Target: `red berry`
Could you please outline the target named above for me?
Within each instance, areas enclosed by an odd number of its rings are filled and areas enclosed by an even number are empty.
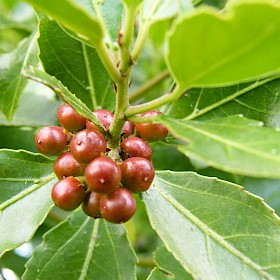
[[[99,120],[102,125],[104,126],[105,130],[109,130],[109,128],[113,120],[113,113],[110,112],[110,111],[102,109],[98,110],[95,110],[93,113]],[[95,130],[99,131],[98,130],[97,126],[93,123],[91,121],[87,120],[86,123],[86,128],[88,129]]]
[[[94,159],[95,158],[99,157],[100,155],[101,154],[106,152],[106,142],[104,138],[99,132],[87,129],[86,129],[77,133],[73,138],[70,143],[70,150],[74,158],[79,162],[84,163],[88,163]]]
[[[63,104],[59,109],[57,114],[59,123],[66,129],[69,131],[74,132],[82,130],[85,126],[86,122],[86,119],[78,114],[70,105],[67,104]]]
[[[100,210],[100,203],[102,195],[94,192],[87,192],[83,203],[82,206],[83,211],[89,216],[95,218],[102,218],[102,216]]]
[[[154,178],[155,174],[155,172],[151,162],[148,160],[144,158],[138,157],[134,157],[127,159],[121,164],[122,179],[121,181],[124,186],[133,192],[136,193],[142,192],[147,190],[150,186]]]
[[[68,177],[64,179],[63,179],[54,185],[51,196],[56,206],[57,206],[63,210],[67,211],[71,211],[77,208],[82,202],[84,198],[85,194],[85,190],[84,188],[78,180],[73,177]]]
[[[167,136],[168,132],[167,128],[165,128],[162,124],[152,123],[137,123],[136,126],[136,130],[138,135],[142,138],[147,141],[156,141],[164,139]],[[142,114],[140,115],[144,117],[156,116],[162,114],[161,112],[154,110],[152,111],[146,112]]]
[[[145,141],[140,138],[136,137],[130,137],[126,139],[121,143],[121,148],[126,154],[127,155],[126,158],[129,157],[141,157],[150,160],[152,155],[152,151],[150,147]]]
[[[67,144],[67,139],[66,132],[62,127],[56,126],[47,126],[49,127],[44,127],[39,130],[36,135],[35,138],[36,145],[40,153],[47,155],[54,155],[59,153],[63,151],[65,148]]]
[[[70,152],[67,152],[58,157],[54,165],[54,171],[58,179],[60,179],[71,176],[75,176],[74,177],[83,175],[85,170],[85,168],[84,164],[77,162],[74,158]]]
[[[92,191],[105,194],[110,192],[119,186],[121,179],[121,171],[119,166],[112,160],[108,158],[99,157],[90,162],[86,169],[85,173],[85,177],[88,188]]]
[[[127,138],[128,137],[133,133],[135,126],[132,122],[126,121],[122,130],[124,134],[124,138]]]
[[[124,188],[117,188],[117,189],[110,193],[106,195],[102,196],[100,203],[100,210],[103,218],[112,223],[123,223],[129,220],[134,214],[136,210],[136,202],[133,196],[130,191]]]

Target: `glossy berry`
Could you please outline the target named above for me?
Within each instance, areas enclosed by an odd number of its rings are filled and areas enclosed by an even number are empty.
[[[49,127],[44,127],[40,129],[37,133],[35,137],[35,141],[38,151],[43,154],[48,155],[54,155],[59,153],[63,151],[65,148],[67,144],[67,139],[66,132],[62,127],[56,126],[47,126]]]
[[[105,130],[109,130],[109,128],[113,120],[113,113],[110,112],[110,111],[102,109],[98,110],[95,110],[93,113],[99,120],[102,125],[104,126]],[[87,120],[86,123],[86,128],[89,129],[98,131],[98,130],[97,126],[93,123],[91,121]]]
[[[148,160],[144,158],[138,157],[133,157],[128,159],[127,159],[123,162],[121,166],[122,176],[122,181],[121,181],[123,185],[124,186],[133,192],[136,193],[142,192],[147,190],[150,186],[154,178],[155,174],[155,172],[151,162]]]
[[[63,104],[59,109],[57,115],[59,123],[66,129],[71,132],[76,132],[81,130],[85,127],[86,121],[86,119],[78,114],[70,105],[66,104]]]
[[[68,177],[64,179],[63,179],[54,185],[51,196],[56,206],[57,206],[63,210],[67,211],[71,211],[77,208],[82,202],[84,198],[85,194],[85,190],[84,188],[78,180],[73,177]]]
[[[134,214],[136,210],[136,202],[133,196],[130,191],[124,188],[117,188],[117,189],[110,193],[106,195],[102,196],[100,204],[100,210],[103,218],[112,223],[123,223],[129,220]]]
[[[140,138],[136,137],[130,137],[126,139],[121,143],[121,148],[124,153],[124,157],[126,158],[133,157],[141,157],[150,160],[152,155],[152,151],[150,147],[145,141]]]
[[[85,165],[76,161],[70,152],[67,152],[58,157],[54,165],[54,171],[58,179],[60,179],[71,176],[75,176],[74,177],[83,175],[85,170]]]
[[[123,130],[122,128],[124,138],[127,138],[128,137],[133,133],[135,126],[132,122],[126,121],[124,125]]]
[[[101,154],[106,152],[106,142],[104,138],[99,132],[87,129],[86,129],[77,133],[73,138],[70,143],[70,150],[74,158],[79,162],[84,163],[88,163],[94,159],[95,158],[99,157],[100,155]]]
[[[168,132],[167,128],[165,128],[162,124],[152,123],[137,123],[136,126],[136,130],[138,135],[143,139],[147,141],[156,141],[164,139],[167,136]],[[142,114],[141,115],[141,116],[146,117],[153,117],[162,114],[161,112],[154,110],[152,111],[146,112]]]
[[[102,195],[98,193],[94,192],[87,192],[84,200],[82,206],[83,211],[89,216],[95,218],[101,218],[102,216],[100,210],[100,203]]]
[[[110,192],[119,186],[121,179],[121,171],[119,166],[112,160],[108,158],[103,157],[99,157],[90,162],[86,169],[85,174],[85,178],[88,188],[92,191],[105,194]]]

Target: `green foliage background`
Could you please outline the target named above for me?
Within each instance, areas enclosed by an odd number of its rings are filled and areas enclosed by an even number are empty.
[[[280,133],[279,64],[280,7],[278,1],[170,1],[117,1],[105,0],[102,6],[101,1],[42,1],[30,0],[38,12],[25,3],[14,0],[0,0],[0,239],[0,273],[5,274],[7,268],[24,279],[127,279],[226,279],[257,279],[280,279],[280,229],[278,216],[280,209],[280,154],[279,139]],[[137,212],[134,218],[124,225],[113,225],[101,220],[93,220],[85,216],[79,209],[72,214],[54,208],[49,193],[56,180],[52,170],[54,159],[37,154],[33,139],[36,132],[42,126],[57,125],[56,111],[63,102],[67,102],[81,114],[96,122],[91,110],[103,108],[113,111],[116,103],[113,83],[99,52],[103,42],[110,52],[116,55],[118,48],[116,40],[126,10],[133,9],[141,2],[144,12],[139,15],[135,30],[147,30],[142,53],[131,73],[130,100],[132,111],[127,110],[130,117],[144,104],[155,104],[165,115],[155,120],[164,124],[170,131],[168,138],[160,143],[153,143],[153,164],[158,173],[150,190],[137,197]],[[174,89],[175,99],[166,98],[170,89]],[[33,250],[19,246],[27,242]],[[137,44],[136,35],[132,41]]]

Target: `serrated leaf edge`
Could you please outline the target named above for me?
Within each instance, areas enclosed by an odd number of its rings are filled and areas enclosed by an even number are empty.
[[[197,218],[189,211],[182,206],[176,199],[172,198],[162,190],[160,190],[156,187],[153,188],[170,204],[176,209],[181,212],[183,216],[189,218],[188,220],[192,221],[196,226],[202,230],[207,238],[210,236],[230,252],[241,260],[242,263],[248,265],[264,278],[262,279],[272,279],[267,272],[263,271],[263,268],[253,262],[241,253],[216,233],[212,230],[207,227],[204,223]],[[269,210],[273,217],[277,219],[280,223],[280,219],[272,208],[266,204],[262,198],[251,193],[245,190],[244,187],[229,182],[225,182],[239,188],[240,190],[245,192],[254,199],[256,199],[265,207]],[[182,265],[184,267],[186,267],[186,271],[191,271],[188,265],[182,263],[176,253],[166,243],[164,239],[161,239],[166,247]],[[167,182],[167,185],[171,185],[173,184],[157,176],[156,179],[163,182]],[[191,173],[204,178],[205,176],[200,175],[195,172],[178,172],[181,173]],[[222,182],[223,181],[215,177],[208,177],[213,180]],[[153,229],[157,232],[156,225],[150,220]],[[169,172],[171,173],[173,171],[157,171],[156,174],[164,173]]]

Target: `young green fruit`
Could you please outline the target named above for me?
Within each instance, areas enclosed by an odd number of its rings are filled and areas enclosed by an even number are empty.
[[[130,191],[124,188],[117,188],[112,192],[106,195],[102,196],[100,203],[100,210],[103,218],[112,223],[117,223],[115,224],[123,223],[129,220],[134,214],[136,210],[136,202],[133,196]]]

